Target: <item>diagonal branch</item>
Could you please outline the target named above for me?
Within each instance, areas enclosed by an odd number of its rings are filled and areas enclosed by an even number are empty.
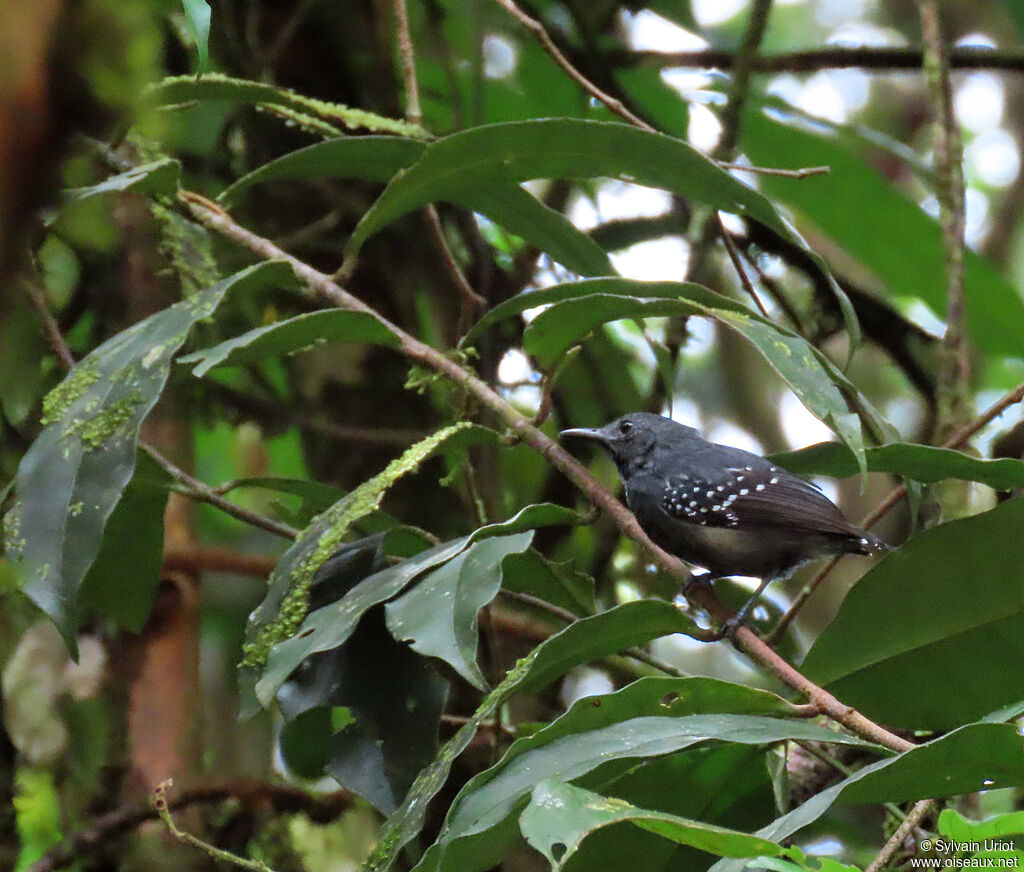
[[[520,440],[535,450],[575,484],[594,506],[608,513],[622,533],[646,550],[661,569],[681,578],[689,575],[685,564],[653,543],[644,532],[631,512],[592,476],[590,472],[560,445],[545,434],[473,372],[407,333],[340,286],[332,278],[282,250],[268,240],[239,225],[223,210],[213,207],[201,196],[183,190],[179,195],[182,203],[197,221],[267,260],[285,260],[310,290],[335,306],[371,315],[398,338],[400,353],[458,384],[504,422]],[[900,752],[913,748],[913,744],[880,726],[812,682],[778,655],[748,627],[740,626],[733,635],[733,644],[793,689],[805,695],[816,709],[862,737]],[[716,621],[724,622],[734,614],[709,591],[698,590],[693,597]]]

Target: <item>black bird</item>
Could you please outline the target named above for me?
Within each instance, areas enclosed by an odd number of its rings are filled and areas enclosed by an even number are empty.
[[[760,587],[730,622],[731,627],[741,622],[771,580],[785,576],[802,563],[822,556],[843,553],[869,555],[885,551],[889,546],[872,534],[849,523],[840,510],[811,483],[750,452],[705,441],[696,430],[655,414],[636,411],[598,429],[566,429],[559,435],[597,440],[612,455],[624,484],[627,502],[642,528],[656,544],[685,561],[708,570],[711,578],[741,575],[761,578]]]

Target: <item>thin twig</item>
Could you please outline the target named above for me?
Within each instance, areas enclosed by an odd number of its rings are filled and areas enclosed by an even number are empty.
[[[504,9],[530,31],[557,65],[585,91],[603,104],[612,112],[638,128],[651,132],[655,132],[654,128],[629,110],[620,100],[605,92],[578,70],[559,49],[540,21],[533,18],[526,13],[512,0],[494,0]]]
[[[302,812],[318,823],[335,819],[352,806],[353,796],[347,790],[316,796],[294,786],[273,784],[247,779],[240,779],[223,784],[200,787],[185,791],[173,799],[167,800],[170,809],[175,811],[200,804],[211,804],[234,798],[245,806],[256,808],[269,808],[278,813]],[[134,830],[144,823],[158,817],[158,812],[149,801],[118,808],[93,820],[67,837],[30,866],[25,872],[54,872],[82,861],[91,852]]]
[[[575,623],[581,618],[569,611],[530,594],[501,590],[500,595],[506,599],[541,610],[567,623]],[[640,648],[634,647],[627,649],[624,653],[636,660],[672,676],[683,677],[684,673],[676,667]]]
[[[402,64],[402,69],[406,100],[406,118],[409,122],[418,126],[422,126],[422,113],[420,102],[418,82],[415,70],[414,48],[412,40],[405,0],[394,0],[393,6],[396,18],[396,30]]]
[[[923,36],[926,45],[923,66],[933,118],[937,199],[939,203],[946,276],[946,327],[937,368],[937,385],[936,441],[943,440],[967,418],[970,365],[966,327],[964,294],[965,200],[962,140],[955,116],[946,45],[943,37],[938,3],[934,0],[920,0],[920,16]],[[961,502],[967,497],[963,492]]]
[[[963,426],[949,437],[940,447],[948,449],[958,449],[986,425],[999,416],[1008,408],[1024,400],[1024,381],[969,423]],[[830,560],[801,591],[787,611],[767,638],[768,644],[774,644],[786,630],[803,607],[808,599],[843,556],[838,554]],[[864,529],[869,529],[905,497],[907,493],[906,485],[899,485],[890,492],[883,501],[862,520],[861,525]]]
[[[414,48],[405,0],[394,0],[397,39],[402,61],[402,71],[406,100],[406,121],[422,127],[422,113],[420,102],[418,80],[416,74]],[[462,299],[463,314],[460,319],[468,330],[468,321],[475,308],[486,302],[472,287],[453,254],[445,236],[439,213],[432,203],[423,208],[429,229],[447,270],[458,290]]]
[[[217,494],[213,488],[182,470],[151,445],[140,443],[140,448],[156,461],[180,486],[176,490],[184,495],[201,502],[205,502],[246,523],[287,539],[296,539],[301,531],[291,526],[245,509]]]
[[[473,288],[455,257],[445,236],[439,213],[433,204],[429,204],[424,208],[424,212],[430,232],[447,270],[460,294],[465,312],[472,312],[478,307],[485,305],[485,299],[478,293]]]
[[[769,314],[745,271],[731,234],[723,221],[721,213],[716,211],[715,215],[719,226],[720,234],[734,268],[740,280],[743,287],[761,313],[766,318],[770,318]]]
[[[152,793],[152,803],[157,814],[168,830],[177,840],[197,848],[215,860],[229,863],[252,872],[275,872],[270,866],[259,860],[242,857],[203,841],[193,835],[178,828],[174,821],[167,798],[167,791],[173,783],[170,779],[156,786]]]
[[[756,174],[777,176],[800,179],[817,175],[826,174],[831,171],[831,167],[827,165],[790,169],[765,167],[722,161],[717,161],[717,165],[722,169],[743,171]]]
[[[687,565],[652,542],[630,511],[621,503],[580,463],[561,446],[536,427],[510,403],[470,370],[409,334],[344,289],[329,276],[280,249],[268,240],[235,223],[222,209],[211,209],[206,199],[181,190],[178,198],[200,223],[269,260],[285,260],[311,291],[340,308],[369,314],[396,336],[400,353],[458,384],[503,421],[521,441],[539,453],[584,493],[593,506],[606,511],[621,531],[651,555],[659,568],[681,579],[690,577]],[[784,660],[748,627],[740,626],[732,636],[733,644],[791,688],[803,694],[823,713],[861,737],[901,752],[914,747],[912,743],[876,724],[811,681]],[[694,595],[694,600],[721,624],[734,614],[709,591]]]
[[[163,557],[163,567],[168,570],[198,573],[206,571],[219,572],[256,578],[267,578],[278,562],[277,557],[248,554],[230,549],[195,545],[186,545],[166,548]]]
[[[63,369],[68,372],[75,366],[75,359],[55,319],[49,309],[42,291],[34,282],[23,278],[21,284],[29,300],[39,317],[48,342]]]
[[[865,872],[878,872],[888,864],[894,854],[903,844],[907,838],[920,823],[934,808],[934,801],[930,799],[925,799],[917,802],[906,816],[903,822],[894,832],[871,863],[867,867]]]
[[[721,113],[722,133],[713,155],[719,160],[731,160],[739,145],[742,129],[742,117],[750,87],[750,81],[771,10],[772,0],[755,0],[751,5],[747,25],[735,57],[727,102]]]
[[[884,72],[897,71],[918,72],[922,66],[923,54],[922,49],[878,47],[836,47],[759,56],[752,65],[752,71],[758,73],[811,73],[827,69],[857,68],[870,72]],[[653,65],[659,67],[673,67],[732,70],[736,63],[736,55],[727,51],[711,49],[685,52],[631,51],[611,51],[604,56],[608,65]],[[950,67],[954,69],[997,70],[1012,72],[1024,72],[1024,53],[993,50],[985,47],[962,47],[952,49],[949,54]]]

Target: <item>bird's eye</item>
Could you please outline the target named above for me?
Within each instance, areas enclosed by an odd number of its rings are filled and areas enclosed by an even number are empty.
[[[625,420],[619,423],[619,430],[621,434],[626,435],[630,434],[633,430],[634,426],[632,422],[628,420]]]

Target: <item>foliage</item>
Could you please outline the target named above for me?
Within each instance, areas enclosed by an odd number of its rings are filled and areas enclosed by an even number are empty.
[[[859,106],[834,75],[779,76],[786,66],[830,61],[786,53],[835,36],[826,3],[777,4],[763,36],[750,29],[759,1],[717,23],[705,5],[443,0],[389,4],[85,2],[37,26],[54,57],[38,93],[88,93],[89,124],[54,98],[52,139],[35,167],[31,242],[0,240],[10,293],[0,301],[0,468],[4,539],[0,620],[0,867],[192,868],[231,854],[250,868],[327,868],[341,854],[368,870],[837,870],[866,868],[914,802],[940,803],[896,857],[1021,860],[1022,762],[1024,579],[1015,542],[1023,523],[1024,450],[1019,419],[1024,359],[1019,240],[1024,180],[1003,180],[978,156],[997,139],[1022,154],[1016,118],[966,130],[969,203],[987,202],[989,221],[964,253],[963,316],[956,314],[956,244],[930,213],[949,200],[916,54],[903,79],[873,78]],[[872,563],[846,560],[804,604],[805,569],[752,614],[773,648],[743,629],[728,644],[713,633],[747,592],[741,582],[694,583],[645,543],[613,496],[615,471],[601,458],[592,478],[551,440],[560,428],[598,425],[636,408],[664,412],[715,435],[777,450],[773,461],[802,474],[835,478],[835,498],[852,519],[869,512],[894,550]],[[144,793],[173,776],[186,805],[232,799],[215,815],[181,816],[203,839],[167,852],[140,823]],[[992,28],[1020,61],[1019,9],[1008,1],[992,16],[945,3],[950,34]],[[676,60],[640,48],[649,27],[682,46],[681,26],[712,47],[681,86]],[[915,10],[860,7],[859,25],[920,45]],[[835,86],[833,120],[815,118],[806,104],[815,80]],[[945,366],[961,316],[969,337],[970,371]],[[949,395],[968,390],[978,418],[948,419]],[[700,141],[715,111],[735,149]],[[884,60],[869,51],[853,58],[866,82]],[[1020,81],[978,81],[1019,103]],[[88,51],[67,45],[87,20]],[[114,89],[111,70],[137,72]],[[724,61],[727,78],[698,73]]]

